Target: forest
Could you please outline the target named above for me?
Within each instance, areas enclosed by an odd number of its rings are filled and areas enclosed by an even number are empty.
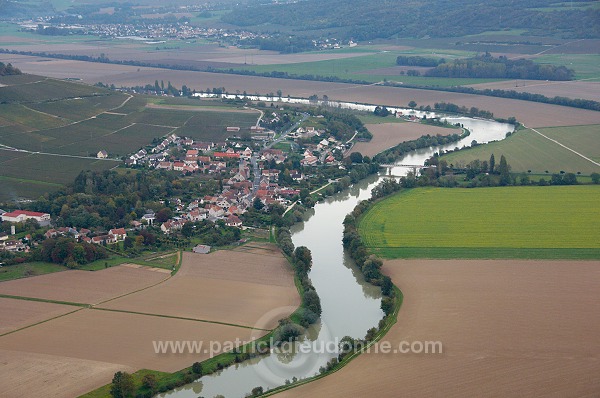
[[[534,0],[527,2],[515,2],[511,0],[499,0],[494,2],[480,3],[467,0],[423,2],[392,2],[388,0],[374,0],[367,2],[360,0],[332,0],[325,2],[318,0],[309,0],[298,2],[265,4],[259,7],[254,6],[238,7],[221,18],[223,22],[251,29],[263,29],[261,25],[271,24],[290,27],[299,34],[306,32],[305,36],[309,37],[326,31],[335,34],[337,38],[357,41],[396,37],[457,37],[496,30],[524,29],[533,35],[568,38],[600,38],[600,26],[597,22],[600,17],[600,10],[574,7],[560,7],[548,8],[556,2],[549,0]]]

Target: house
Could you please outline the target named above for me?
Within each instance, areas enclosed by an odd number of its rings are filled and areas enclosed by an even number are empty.
[[[172,170],[173,166],[173,163],[164,161],[166,162],[160,162],[156,167],[156,169],[159,169]]]
[[[48,225],[50,221],[50,214],[20,210],[16,210],[16,211],[5,213],[1,216],[2,221],[16,223],[25,221],[31,219],[35,220],[42,225]]]
[[[108,151],[102,150],[97,153],[97,158],[102,159],[104,159],[108,158],[108,153],[106,152]]]
[[[193,248],[193,252],[197,254],[207,254],[210,252],[211,248],[211,246],[198,244],[196,247]]]
[[[238,132],[240,131],[240,127],[236,127],[232,126],[231,127],[227,127],[226,131],[229,132]]]
[[[115,240],[120,241],[124,240],[127,235],[127,233],[125,229],[123,228],[119,228],[117,229],[113,229],[109,230],[109,235],[112,235],[117,239]]]
[[[153,212],[148,212],[150,213],[146,213],[142,218],[142,224],[144,221],[149,225],[153,225],[153,223],[155,219],[155,213]]]
[[[238,228],[242,226],[242,222],[240,218],[234,215],[230,215],[226,220],[225,224],[228,226],[233,227],[238,227]]]
[[[173,170],[178,171],[183,171],[184,169],[185,164],[182,162],[175,162],[173,166]]]
[[[21,242],[16,240],[7,240],[9,241],[4,241],[0,242],[0,249],[3,250],[11,252],[29,252],[29,246],[28,246]]]
[[[91,243],[98,244],[113,244],[117,242],[115,237],[112,235],[102,235],[100,236],[96,236],[91,239]]]
[[[177,230],[181,230],[185,222],[180,220],[168,220],[161,225],[161,229],[165,234],[169,234]]]

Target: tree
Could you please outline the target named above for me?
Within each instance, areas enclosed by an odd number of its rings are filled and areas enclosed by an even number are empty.
[[[352,162],[353,163],[362,163],[363,161],[363,157],[361,153],[359,152],[352,152],[350,155],[350,159]]]
[[[258,211],[262,210],[264,206],[260,198],[256,197],[253,202],[253,208]]]
[[[413,100],[411,100],[408,104],[409,107],[411,108],[415,108],[417,107],[417,103]]]
[[[305,292],[303,298],[305,308],[309,310],[316,315],[319,316],[321,315],[322,311],[320,299],[316,291],[311,289]]]
[[[263,388],[262,386],[258,386],[258,387],[253,388],[251,392],[252,396],[258,396],[262,394],[263,394]]]
[[[110,391],[112,397],[117,398],[124,398],[133,397],[135,390],[133,376],[126,372],[122,372],[120,371],[115,373],[112,381],[112,385]]]
[[[190,237],[194,234],[194,224],[191,222],[187,222],[183,225],[182,229],[182,233],[184,236],[189,238]]]
[[[504,186],[509,185],[511,181],[509,171],[509,167],[507,163],[506,159],[504,155],[502,155],[500,161],[499,168],[498,166],[498,171],[500,175],[500,178],[499,185]]]
[[[199,362],[194,362],[192,366],[192,372],[196,374],[201,376],[203,373],[203,368],[201,363]]]
[[[489,162],[489,173],[492,174],[495,172],[495,159],[494,154],[491,154]]]
[[[161,223],[165,222],[171,218],[173,214],[172,213],[171,209],[170,209],[166,207],[156,212],[155,217],[157,222]]]
[[[157,382],[155,374],[146,374],[142,379],[142,386],[154,392],[156,387]]]
[[[595,184],[600,184],[600,173],[595,173],[597,172],[591,174],[592,183],[593,182]]]

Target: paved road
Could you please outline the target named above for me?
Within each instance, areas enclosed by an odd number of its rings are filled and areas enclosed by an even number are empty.
[[[309,114],[305,113],[300,114],[302,115],[301,119],[292,126],[283,132],[280,136],[280,137],[275,140],[266,146],[267,149],[286,139],[287,139],[288,134],[297,129],[309,116]]]

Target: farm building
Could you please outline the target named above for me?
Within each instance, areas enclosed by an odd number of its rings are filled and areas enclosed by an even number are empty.
[[[210,252],[211,246],[199,244],[193,248],[193,252],[197,254],[207,254]]]

